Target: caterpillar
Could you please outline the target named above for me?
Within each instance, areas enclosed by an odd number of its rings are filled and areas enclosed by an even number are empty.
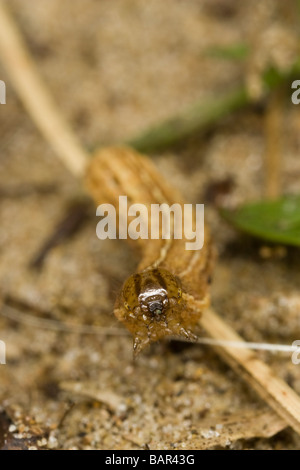
[[[188,339],[196,339],[192,329],[199,321],[202,311],[209,305],[210,299],[209,292],[215,256],[215,252],[208,229],[205,226],[204,247],[200,250],[194,251],[186,250],[186,238],[145,240],[141,239],[130,241],[141,250],[141,261],[136,272],[126,280],[116,301],[114,311],[116,317],[132,333],[134,354],[141,352],[146,346],[167,336],[182,336]],[[166,203],[170,205],[177,203],[184,204],[181,195],[165,181],[148,158],[130,149],[122,147],[101,150],[93,159],[87,171],[86,183],[89,191],[99,205],[104,202],[112,203],[117,209],[119,195],[126,195],[130,203],[142,203],[148,206],[154,203],[161,204]]]

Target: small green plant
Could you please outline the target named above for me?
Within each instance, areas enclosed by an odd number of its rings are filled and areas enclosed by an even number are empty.
[[[295,196],[286,196],[277,200],[264,200],[243,205],[235,210],[221,209],[221,215],[231,224],[237,229],[242,231],[250,235],[263,239],[267,241],[276,243],[296,246],[300,246],[300,195]]]

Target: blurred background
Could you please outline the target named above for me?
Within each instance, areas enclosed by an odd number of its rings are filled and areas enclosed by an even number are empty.
[[[184,194],[186,201],[203,204],[219,253],[212,293],[213,305],[244,338],[251,341],[270,341],[290,344],[300,337],[299,252],[297,248],[276,245],[246,237],[229,226],[219,215],[219,206],[233,208],[248,201],[300,194],[300,107],[291,103],[291,81],[300,78],[299,55],[299,2],[295,0],[270,0],[239,2],[232,0],[150,0],[146,2],[135,0],[85,0],[46,1],[11,0],[6,3],[13,15],[50,93],[85,148],[92,151],[105,145],[127,142],[149,154],[163,175]],[[269,439],[253,434],[250,441],[241,433],[232,439],[225,432],[210,442],[201,431],[222,423],[227,414],[250,422],[264,410],[265,404],[208,348],[167,343],[156,344],[133,363],[131,338],[122,333],[113,335],[81,334],[56,326],[63,324],[119,327],[112,313],[114,301],[121,283],[137,268],[138,257],[125,243],[108,240],[102,243],[97,239],[95,210],[83,198],[81,185],[60,162],[49,144],[40,134],[15,91],[4,62],[0,59],[0,79],[6,82],[6,104],[0,106],[0,300],[2,307],[0,318],[0,339],[7,344],[7,365],[0,368],[0,447],[85,448],[113,449],[162,448],[298,448],[300,439],[290,428]],[[261,357],[300,394],[300,371],[288,358],[261,353]]]

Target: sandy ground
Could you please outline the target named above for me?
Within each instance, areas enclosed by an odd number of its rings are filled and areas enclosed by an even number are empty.
[[[10,4],[43,76],[62,112],[86,147],[122,141],[191,104],[236,86],[245,74],[251,86],[260,88],[254,73],[244,62],[212,58],[207,52],[213,46],[250,42],[254,51],[252,69],[270,58],[282,68],[291,62],[295,46],[292,14],[289,8],[270,9],[270,1],[264,1],[257,16],[252,15],[257,2],[209,1],[154,0],[143,2],[136,0],[97,1],[92,0],[38,1],[10,0]],[[9,425],[10,445],[18,447],[124,449],[150,448],[183,449],[210,447],[211,432],[222,434],[224,419],[234,415],[237,420],[267,408],[257,395],[208,348],[167,342],[153,346],[136,360],[132,361],[132,340],[120,329],[120,335],[80,334],[53,331],[20,323],[0,316],[0,338],[7,344],[7,364],[0,369],[0,445]],[[65,323],[119,327],[111,311],[119,286],[138,264],[138,258],[124,243],[117,241],[99,242],[95,232],[97,220],[92,211],[84,227],[66,242],[50,251],[40,272],[29,269],[29,263],[65,213],[67,205],[78,196],[79,185],[57,159],[24,110],[1,63],[0,76],[7,83],[7,104],[0,107],[0,222],[0,280],[2,297],[9,295],[30,307],[24,313]],[[192,138],[175,149],[152,156],[163,174],[182,191],[187,201],[206,203],[206,214],[219,251],[213,286],[213,305],[240,334],[250,341],[271,341],[289,344],[300,337],[299,250],[289,248],[283,257],[261,258],[261,244],[252,242],[233,231],[220,218],[207,192],[212,182],[229,178],[235,183],[223,201],[231,205],[260,197],[263,190],[264,135],[262,114],[257,110],[238,113],[219,124],[208,136]],[[284,139],[283,189],[286,194],[299,191],[299,110],[287,101],[282,111],[282,135]],[[289,449],[300,448],[300,438],[288,427],[273,438],[231,441],[229,436],[221,446],[226,448]],[[288,355],[260,354],[300,394],[300,366],[293,365]],[[256,46],[262,36],[264,48]]]

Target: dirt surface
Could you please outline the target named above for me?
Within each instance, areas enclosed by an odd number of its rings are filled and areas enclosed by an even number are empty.
[[[0,365],[0,445],[12,448],[183,449],[197,448],[300,449],[300,439],[289,427],[271,438],[262,438],[258,431],[251,438],[242,432],[232,440],[226,421],[245,422],[245,417],[269,410],[255,393],[206,346],[186,345],[172,341],[154,345],[136,360],[132,360],[132,340],[117,323],[112,312],[115,297],[121,284],[138,264],[138,256],[122,241],[98,241],[95,231],[97,220],[92,207],[85,223],[74,235],[48,253],[40,270],[30,268],[30,264],[73,202],[77,200],[80,186],[56,158],[31,121],[15,93],[5,70],[1,63],[0,76],[7,84],[7,104],[0,107],[0,279],[4,313],[19,312],[19,322],[0,315],[0,339],[7,343],[7,365]],[[259,95],[261,86],[256,71],[269,62],[283,69],[291,64],[298,48],[292,2],[258,2],[154,0],[146,2],[135,0],[96,1],[92,0],[39,1],[11,0],[9,4],[54,98],[84,145],[89,148],[130,138],[149,126],[178,112],[188,105],[234,87],[245,77],[254,94]],[[174,149],[152,156],[162,174],[180,189],[188,202],[206,203],[206,212],[219,252],[212,291],[213,306],[246,340],[289,343],[300,338],[299,249],[263,250],[262,244],[243,237],[231,229],[220,219],[214,203],[217,195],[223,204],[232,205],[260,197],[263,191],[264,124],[262,111],[257,108],[233,114],[204,137],[196,136]],[[283,192],[299,192],[300,161],[299,110],[288,99],[282,109],[282,134],[284,146],[282,169]],[[29,316],[53,320],[52,326],[63,324],[119,327],[119,334],[83,334],[42,328],[38,325],[27,324]],[[259,355],[300,394],[300,366],[293,365],[289,355]],[[247,42],[253,49],[252,57],[244,62],[217,58],[208,53],[211,47]]]

